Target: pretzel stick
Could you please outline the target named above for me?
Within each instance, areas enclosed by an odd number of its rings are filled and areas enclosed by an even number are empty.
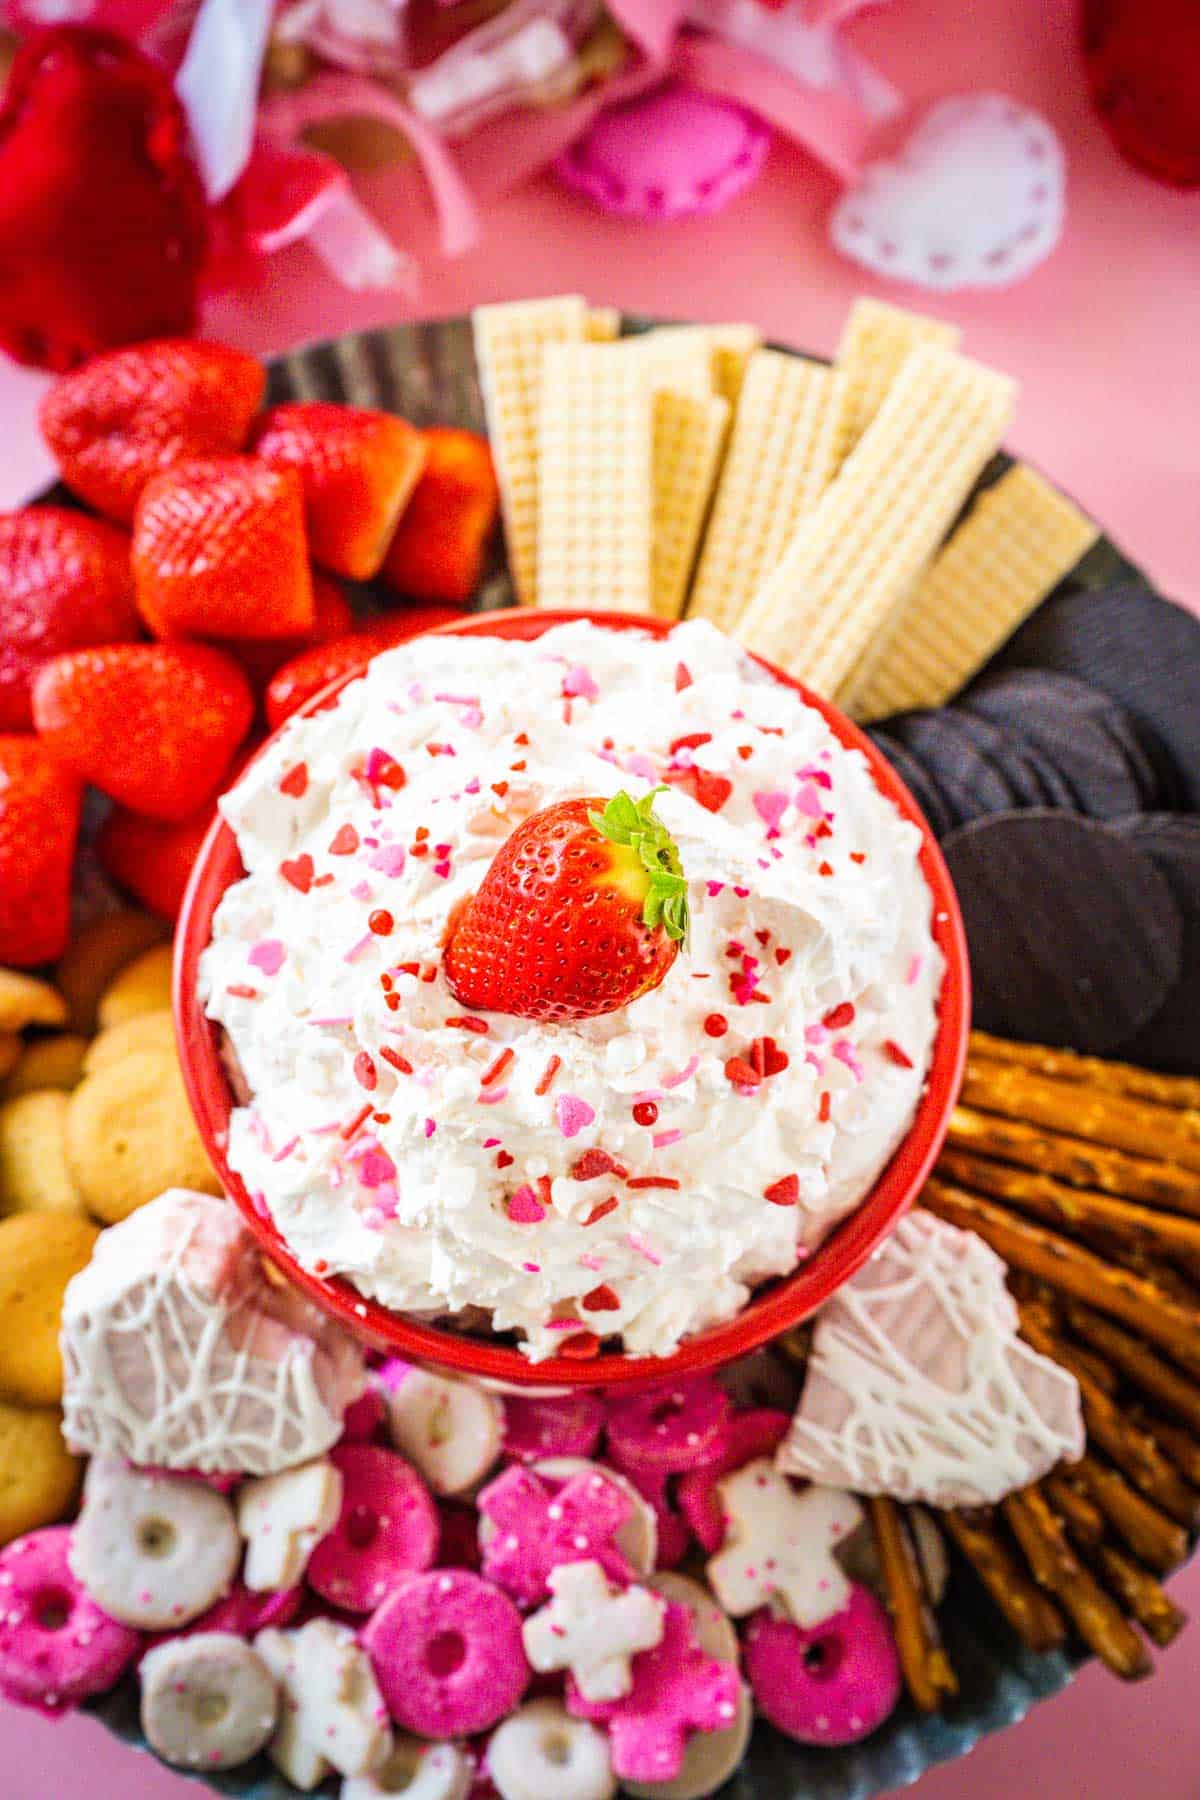
[[[944,1699],[955,1697],[959,1686],[938,1634],[935,1617],[927,1595],[921,1568],[899,1506],[888,1497],[869,1497],[866,1502],[886,1591],[886,1597],[906,1686],[917,1708],[927,1714],[938,1710]]]
[[[1029,1124],[959,1105],[951,1115],[947,1140],[954,1146],[1059,1178],[1074,1185],[1101,1191],[1200,1218],[1200,1182],[1193,1174],[1170,1163],[1091,1145],[1076,1139],[1049,1134]]]
[[[1138,1559],[1158,1573],[1166,1573],[1179,1566],[1186,1558],[1188,1547],[1187,1533],[1139,1494],[1114,1470],[1102,1462],[1089,1451],[1074,1467],[1073,1473]]]
[[[1143,1428],[1153,1436],[1165,1453],[1189,1482],[1200,1488],[1200,1444],[1183,1427],[1141,1407],[1132,1410]]]
[[[1073,1186],[1000,1163],[981,1159],[958,1148],[944,1150],[938,1164],[939,1173],[968,1188],[1003,1199],[1022,1212],[1065,1231],[1086,1237],[1098,1232],[1109,1242],[1159,1254],[1200,1251],[1200,1220],[1165,1213]]]
[[[1022,1268],[1096,1309],[1127,1323],[1193,1373],[1200,1376],[1200,1314],[1183,1307],[1143,1279],[1106,1262],[1085,1249],[1042,1228],[1020,1220],[991,1203],[932,1179],[923,1191],[922,1200],[936,1215],[961,1228],[976,1231],[1007,1263]]]
[[[1022,1315],[1021,1332],[1033,1347],[1072,1373],[1078,1380],[1087,1435],[1122,1470],[1132,1484],[1166,1513],[1186,1527],[1194,1526],[1200,1516],[1200,1496],[1190,1489],[1153,1440],[1132,1424],[1114,1400],[1092,1381],[1089,1373],[1070,1345],[1046,1329],[1030,1314]]]
[[[1026,1121],[1065,1135],[1141,1155],[1150,1144],[1158,1157],[1200,1174],[1200,1116],[1137,1099],[1058,1082],[1012,1065],[969,1063],[963,1089],[965,1101],[983,1110]]]
[[[1180,1272],[1200,1291],[1200,1257],[1188,1252],[1172,1250],[1170,1256]]]
[[[1042,1485],[1056,1513],[1063,1521],[1076,1544],[1086,1552],[1091,1552],[1102,1543],[1106,1532],[1105,1519],[1100,1510],[1088,1496],[1073,1485],[1068,1477],[1059,1470],[1046,1477]]]
[[[1089,1647],[1121,1678],[1132,1681],[1150,1673],[1153,1667],[1143,1643],[1117,1607],[1075,1555],[1040,1489],[1032,1487],[1010,1496],[1003,1504],[1004,1514],[1025,1555],[1038,1584],[1057,1597]]]
[[[1193,1432],[1200,1436],[1200,1386],[1174,1369],[1137,1338],[1100,1314],[1074,1300],[1067,1300],[1065,1315],[1069,1329],[1089,1351],[1097,1352],[1144,1394],[1191,1427]]]
[[[1168,1075],[1125,1064],[1038,1044],[1014,1042],[975,1029],[970,1036],[970,1052],[972,1059],[1015,1064],[1056,1080],[1080,1083],[1109,1092],[1147,1100],[1161,1105],[1200,1110],[1200,1079]]]
[[[1136,1619],[1156,1647],[1165,1648],[1177,1637],[1187,1622],[1187,1615],[1176,1606],[1155,1578],[1117,1547],[1105,1544],[1097,1550],[1096,1561],[1106,1584],[1127,1613]]]
[[[1066,1637],[1065,1624],[1057,1607],[1030,1579],[998,1531],[990,1512],[948,1511],[938,1515],[952,1539],[974,1570],[1000,1612],[1027,1648],[1040,1654],[1063,1645]]]

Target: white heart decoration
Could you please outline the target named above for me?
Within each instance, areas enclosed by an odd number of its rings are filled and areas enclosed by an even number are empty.
[[[829,235],[840,253],[885,277],[941,291],[1009,285],[1025,276],[1052,251],[1062,231],[1065,171],[1060,141],[1045,119],[996,92],[951,96],[930,109],[895,158],[868,164],[858,185],[844,195],[833,211]]]

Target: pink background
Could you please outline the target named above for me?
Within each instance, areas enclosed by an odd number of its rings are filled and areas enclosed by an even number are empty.
[[[1012,292],[946,297],[932,306],[964,325],[968,350],[1019,375],[1025,386],[1010,445],[1044,466],[1095,515],[1164,590],[1200,610],[1200,410],[1195,373],[1200,281],[1200,196],[1169,193],[1123,167],[1087,111],[1075,50],[1072,5],[1059,0],[900,0],[857,27],[857,42],[916,100],[968,88],[997,87],[1041,109],[1064,135],[1069,155],[1069,206],[1065,240],[1045,266]],[[482,248],[466,260],[429,267],[417,312],[436,317],[480,301],[581,288],[595,300],[680,316],[752,318],[773,336],[824,353],[832,348],[849,299],[859,290],[886,291],[826,249],[821,226],[834,190],[809,162],[777,144],[759,186],[720,219],[655,228],[603,219],[543,179],[493,210]],[[1096,1668],[1018,1728],[918,1784],[921,1800],[1010,1800],[1014,1792],[1039,1792],[1051,1800],[1194,1800],[1200,1789],[1200,1638],[1190,1634],[1165,1657],[1152,1683],[1125,1692]],[[92,1723],[73,1719],[53,1726],[0,1707],[0,1795],[12,1800],[182,1800],[196,1789],[109,1743]],[[272,286],[249,301],[217,303],[206,322],[208,331],[264,352],[402,316],[393,297],[350,297],[322,276],[302,250],[274,265]],[[32,427],[41,378],[3,366],[0,375],[4,443],[0,505],[31,494],[50,472]],[[428,243],[428,222],[378,180],[374,196],[404,242]],[[1200,1610],[1200,1563],[1173,1584],[1181,1604]]]

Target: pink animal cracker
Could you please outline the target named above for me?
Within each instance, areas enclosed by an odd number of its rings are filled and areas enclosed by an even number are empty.
[[[301,1581],[314,1547],[337,1525],[344,1491],[341,1471],[326,1457],[292,1469],[244,1483],[236,1498],[237,1527],[246,1542],[243,1581],[252,1592],[273,1592],[292,1588]]]
[[[467,1492],[486,1476],[500,1457],[505,1413],[500,1398],[472,1381],[455,1379],[412,1367],[387,1396],[388,1429],[395,1447],[413,1463],[436,1494],[446,1496]]]
[[[582,1696],[589,1701],[617,1699],[629,1693],[633,1680],[631,1662],[635,1654],[659,1644],[664,1630],[665,1602],[647,1589],[635,1585],[624,1589],[612,1587],[598,1562],[578,1562],[552,1569],[547,1583],[552,1597],[546,1606],[525,1621],[522,1638],[528,1660],[538,1674],[568,1669]]]
[[[74,1575],[69,1564],[70,1527],[58,1526],[33,1532],[0,1550],[0,1692],[7,1700],[53,1715],[114,1687],[140,1647],[140,1634],[105,1614]]]
[[[616,1542],[616,1535],[632,1514],[629,1498],[598,1470],[573,1476],[556,1491],[531,1470],[513,1466],[488,1485],[477,1498],[478,1511],[491,1530],[481,1528],[482,1572],[525,1606],[536,1606],[547,1596],[551,1571],[571,1561],[595,1561],[609,1578],[624,1585],[633,1579],[634,1570]]]
[[[523,1648],[520,1616],[512,1601],[494,1585],[467,1571],[442,1569],[402,1580],[363,1628],[360,1641],[370,1657],[381,1690],[394,1720],[406,1731],[429,1738],[470,1736],[489,1729],[519,1704],[531,1676]]]
[[[279,1706],[278,1684],[260,1656],[247,1644],[232,1634],[203,1633],[164,1642],[147,1653],[140,1666],[142,1728],[149,1745],[163,1760],[176,1767],[213,1772],[240,1766],[263,1749],[275,1730]]]
[[[392,1746],[388,1716],[368,1658],[349,1627],[321,1617],[294,1631],[264,1630],[255,1640],[254,1649],[280,1685],[281,1701],[278,1723],[267,1749],[272,1762],[295,1787],[310,1792],[332,1771],[347,1776],[363,1776],[384,1762]]]
[[[363,1354],[345,1332],[297,1294],[268,1280],[252,1239],[229,1201],[172,1189],[101,1235],[90,1263],[70,1284],[63,1304],[64,1433],[75,1452],[127,1459],[138,1466],[269,1474],[321,1455],[338,1440],[345,1410],[364,1388]]]
[[[718,1495],[728,1522],[725,1545],[707,1564],[708,1580],[718,1600],[729,1614],[739,1618],[778,1598],[795,1624],[811,1628],[841,1610],[849,1598],[850,1584],[834,1553],[863,1520],[863,1510],[851,1495],[832,1489],[813,1486],[801,1491],[768,1461],[760,1457],[718,1482]]]
[[[740,1683],[736,1668],[706,1656],[697,1644],[688,1608],[668,1602],[665,1612],[663,1635],[658,1645],[634,1657],[631,1691],[618,1700],[588,1701],[571,1678],[567,1683],[567,1709],[572,1715],[608,1725],[614,1771],[619,1777],[640,1781],[670,1780],[680,1773],[688,1741],[693,1731],[723,1731],[737,1719]]]
[[[75,1526],[70,1552],[71,1571],[106,1614],[140,1630],[161,1631],[184,1625],[208,1610],[230,1590],[241,1558],[241,1543],[231,1502],[203,1484],[171,1476],[150,1475],[115,1464],[94,1461],[89,1471],[81,1512]]]
[[[712,1378],[702,1377],[614,1401],[609,1410],[607,1428],[608,1450],[617,1466],[629,1473],[642,1469],[669,1474],[678,1474],[721,1454],[729,1431],[730,1400]]]
[[[614,1800],[617,1790],[607,1734],[593,1725],[569,1715],[559,1700],[548,1697],[529,1702],[501,1724],[488,1742],[485,1761],[486,1774],[501,1800]]]
[[[678,1507],[689,1528],[706,1552],[713,1554],[720,1549],[725,1537],[726,1521],[718,1490],[721,1479],[754,1459],[772,1455],[787,1434],[791,1421],[788,1413],[766,1408],[735,1413],[730,1421],[724,1448],[714,1460],[690,1471],[680,1478],[676,1492]]]
[[[745,1667],[759,1712],[775,1726],[802,1743],[835,1746],[856,1743],[876,1730],[889,1716],[900,1698],[902,1678],[893,1634],[884,1607],[864,1586],[853,1584],[845,1608],[812,1629],[804,1629],[764,1608],[749,1621],[744,1638]]]
[[[790,1435],[778,1454],[779,1467],[822,1483],[944,1507],[989,1504],[1042,1477],[1062,1459],[1077,1460],[1085,1444],[1078,1387],[1073,1376],[1020,1340],[1016,1305],[1006,1288],[1004,1264],[981,1239],[919,1211],[907,1216],[864,1267],[837,1292],[818,1317],[803,1393]]]
[[[339,1800],[385,1800],[402,1794],[406,1800],[468,1800],[475,1784],[475,1765],[469,1753],[454,1743],[425,1743],[412,1738],[399,1737],[383,1763],[367,1774],[349,1778],[342,1783]]]
[[[386,1448],[352,1443],[335,1448],[329,1459],[343,1480],[341,1506],[335,1522],[308,1559],[307,1580],[311,1588],[334,1605],[349,1612],[366,1613],[378,1605],[400,1576],[429,1569],[436,1557],[439,1521],[434,1503],[419,1475],[403,1458]]]
[[[555,1456],[590,1457],[599,1443],[605,1422],[604,1405],[596,1396],[582,1392],[558,1397],[524,1396],[504,1396],[503,1454],[512,1461],[534,1462],[542,1458]]]

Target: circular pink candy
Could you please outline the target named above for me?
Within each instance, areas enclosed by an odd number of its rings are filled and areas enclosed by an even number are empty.
[[[339,1519],[331,1532],[315,1547],[305,1575],[310,1587],[332,1604],[348,1612],[366,1613],[376,1608],[401,1576],[429,1568],[436,1556],[439,1523],[434,1502],[420,1477],[404,1458],[385,1448],[362,1444],[340,1444],[329,1457],[343,1476],[343,1497]]]
[[[341,1443],[371,1442],[385,1420],[386,1410],[380,1391],[373,1387],[368,1387],[347,1409],[343,1418]]]
[[[370,1657],[382,1696],[398,1726],[422,1737],[441,1739],[468,1736],[488,1730],[517,1706],[532,1674],[524,1653],[520,1613],[510,1599],[487,1581],[465,1570],[441,1570],[404,1578],[364,1627],[359,1640]]]
[[[759,1712],[780,1730],[802,1743],[838,1746],[856,1743],[877,1729],[889,1717],[901,1694],[901,1673],[892,1630],[882,1605],[865,1587],[854,1583],[847,1608],[820,1625],[806,1631],[764,1609],[751,1618],[743,1642],[745,1668]]]
[[[744,108],[707,93],[668,83],[651,93],[604,111],[554,165],[561,180],[609,213],[649,220],[664,220],[719,211],[752,184],[762,169],[771,137],[767,128]]]
[[[591,1457],[599,1441],[604,1424],[604,1406],[597,1397],[585,1391],[558,1397],[504,1396],[503,1454],[512,1460],[530,1462],[553,1456]]]
[[[62,1526],[39,1530],[10,1544],[0,1555],[0,1693],[10,1700],[53,1715],[83,1700],[113,1688],[141,1645],[141,1634],[103,1614],[71,1572],[68,1561],[71,1528]]]
[[[614,1402],[609,1410],[607,1430],[608,1451],[614,1463],[627,1474],[639,1469],[669,1474],[684,1472],[721,1454],[728,1436],[731,1404],[727,1395],[711,1377],[705,1376],[659,1387]]]
[[[667,1472],[638,1466],[626,1467],[614,1456],[611,1463],[634,1487],[654,1512],[656,1523],[656,1543],[654,1565],[657,1570],[673,1570],[681,1563],[691,1545],[692,1535],[689,1525],[674,1503],[676,1478]]]
[[[789,1430],[791,1419],[786,1412],[767,1407],[735,1413],[729,1424],[726,1444],[719,1455],[684,1474],[679,1481],[676,1494],[679,1509],[699,1543],[708,1554],[715,1554],[725,1541],[726,1521],[716,1489],[719,1480],[759,1456],[772,1455]]]

